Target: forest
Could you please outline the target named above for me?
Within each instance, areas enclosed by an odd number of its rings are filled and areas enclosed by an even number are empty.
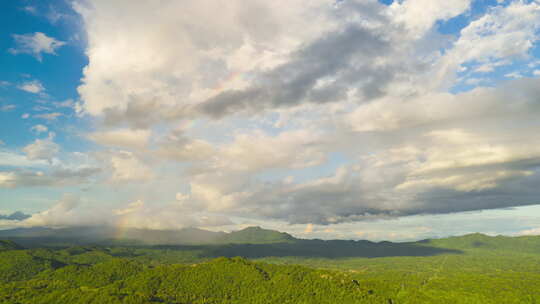
[[[540,237],[494,237],[478,234],[405,243],[336,240],[332,241],[295,239],[289,235],[258,228],[249,228],[229,237],[229,243],[189,245],[131,245],[110,242],[80,245],[42,245],[29,248],[11,240],[0,241],[0,303],[183,303],[384,303],[540,303]]]

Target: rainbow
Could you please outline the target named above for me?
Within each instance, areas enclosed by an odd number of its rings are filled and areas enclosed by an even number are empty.
[[[131,228],[129,218],[128,216],[120,216],[115,226],[114,240],[115,239],[126,239],[130,226]]]

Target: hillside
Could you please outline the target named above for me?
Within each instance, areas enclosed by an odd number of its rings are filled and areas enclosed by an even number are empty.
[[[531,304],[540,302],[540,252],[532,250],[540,241],[540,237],[492,237],[477,234],[457,237],[401,244],[387,242],[298,240],[290,243],[159,246],[79,246],[55,249],[45,248],[6,250],[0,252],[0,304],[65,303],[171,303],[215,304],[236,303],[344,303],[415,304],[419,303],[448,304],[480,303],[485,304]],[[221,253],[252,257],[256,260],[217,257]],[[529,248],[524,252],[512,248]],[[21,248],[17,244],[9,243],[15,248]]]
[[[255,263],[239,258],[227,259],[223,258],[192,266],[173,265],[151,268],[139,263],[123,259],[112,259],[106,262],[93,265],[70,265],[56,270],[50,269],[35,275],[33,280],[0,284],[0,303],[191,303],[361,303],[364,298],[383,299],[364,286],[360,286],[349,274],[321,270],[317,270],[296,266],[278,266],[260,263]]]
[[[19,245],[12,241],[6,240],[0,240],[0,251],[15,250],[23,249],[23,247]]]

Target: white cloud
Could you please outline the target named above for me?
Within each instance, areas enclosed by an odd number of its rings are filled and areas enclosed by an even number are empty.
[[[508,73],[504,75],[505,77],[509,78],[513,78],[518,79],[516,78],[521,78],[524,76],[519,72],[515,72],[517,71],[509,73]]]
[[[27,158],[24,154],[21,154],[4,150],[0,150],[0,166],[7,167],[15,167],[19,168],[23,167],[42,167],[47,165],[47,162],[43,160],[31,160]]]
[[[210,214],[187,214],[180,206],[172,204],[159,207],[155,206],[148,206],[141,200],[136,201],[118,209],[95,208],[95,203],[70,194],[67,194],[53,206],[47,210],[33,215],[32,217],[19,223],[18,226],[24,226],[28,227],[39,226],[59,227],[72,226],[107,225],[123,229],[128,228],[153,229],[159,230],[172,229],[177,229],[196,226],[203,226],[207,227],[227,225],[232,224],[230,220],[224,217]]]
[[[57,107],[62,108],[74,108],[75,106],[75,102],[71,99],[67,99],[67,100],[60,102],[53,102],[52,104]]]
[[[48,132],[48,128],[46,126],[39,124],[34,126],[31,129],[31,131],[33,131],[37,133],[38,134]]]
[[[120,124],[127,121],[137,127],[146,127],[150,124],[177,117],[200,115],[220,116],[243,110],[259,111],[269,108],[294,105],[305,102],[320,103],[338,101],[350,93],[369,100],[383,93],[392,78],[407,82],[422,68],[411,53],[412,46],[401,36],[406,36],[388,17],[387,7],[374,1],[342,2],[337,5],[332,1],[289,1],[285,6],[282,2],[254,1],[246,2],[234,0],[224,6],[215,1],[185,4],[130,3],[130,13],[119,21],[116,15],[126,9],[122,2],[93,1],[92,8],[77,6],[85,21],[89,42],[87,53],[91,63],[85,70],[84,81],[79,90],[86,112],[93,115],[106,115],[106,122]],[[216,15],[211,6],[221,7],[220,15]],[[371,77],[353,77],[367,72]]]
[[[37,8],[35,6],[27,5],[29,6],[25,6],[23,9],[27,12],[31,14],[37,14]]]
[[[415,37],[420,37],[433,27],[435,22],[439,20],[447,20],[451,18],[462,14],[469,9],[472,0],[441,1],[423,0],[412,0],[402,1],[404,0],[393,1],[390,11],[396,21],[404,23],[408,29],[412,32]]]
[[[47,36],[45,33],[37,32],[33,34],[26,34],[22,35],[14,34],[13,37],[15,41],[16,45],[15,47],[10,49],[10,52],[14,54],[29,54],[33,56],[40,61],[42,60],[42,54],[47,54],[56,55],[56,50],[66,44],[66,43],[55,39],[55,38]]]
[[[30,116],[30,114],[26,113],[25,113],[21,115],[21,118],[24,119],[28,119]]]
[[[325,162],[325,154],[320,151],[317,146],[324,140],[318,136],[306,130],[299,131],[284,132],[276,136],[270,136],[261,132],[254,132],[250,134],[240,134],[236,136],[231,144],[221,147],[214,156],[212,166],[213,170],[223,170],[260,171],[266,169],[271,169],[286,168],[295,169],[315,166]]]
[[[1,105],[0,108],[0,112],[8,112],[13,110],[17,107],[16,106],[11,104],[6,104],[8,105]]]
[[[439,77],[437,81],[445,82],[452,78],[458,65],[469,62],[479,62],[485,65],[478,71],[487,72],[492,70],[491,63],[504,62],[510,59],[525,58],[538,39],[537,32],[540,27],[540,6],[537,2],[513,1],[507,6],[497,6],[492,8],[484,15],[473,21],[461,30],[459,38],[454,44],[453,48],[446,53],[444,60],[439,63]]]
[[[41,82],[37,80],[32,80],[34,81],[29,81],[25,82],[18,86],[18,88],[22,90],[30,93],[37,94],[41,93],[46,90],[45,89],[41,83]]]
[[[49,133],[49,137],[46,139],[37,139],[32,143],[23,148],[23,151],[27,154],[28,159],[33,160],[46,160],[52,163],[53,159],[60,151],[60,146],[53,141],[54,137],[54,133]]]
[[[37,114],[33,115],[34,118],[45,119],[43,120],[52,121],[57,120],[59,116],[60,117],[64,115],[63,114],[58,112],[53,112],[51,113]]]
[[[138,149],[144,148],[148,145],[151,132],[148,130],[141,130],[121,129],[116,130],[96,132],[88,134],[88,138],[102,145]]]
[[[353,130],[358,132],[399,130],[397,129],[426,125],[432,125],[444,122],[458,122],[458,120],[506,115],[518,118],[529,113],[531,109],[536,110],[532,96],[536,93],[537,80],[526,79],[526,80],[497,88],[476,88],[468,92],[456,95],[448,93],[431,93],[421,96],[415,96],[411,98],[389,97],[381,99],[377,102],[362,105],[358,107],[351,113],[346,115],[346,120]],[[510,90],[527,90],[522,93]],[[514,101],[509,103],[510,98]]]
[[[63,18],[66,18],[68,15],[62,13],[57,10],[54,6],[50,5],[49,8],[48,13],[47,11],[46,17],[52,24],[56,24],[57,22]]]
[[[104,212],[94,208],[90,208],[78,197],[71,194],[67,194],[48,210],[32,215],[32,217],[24,221],[19,225],[24,226],[47,226],[52,227],[75,226],[81,226],[93,224],[110,224],[105,220],[110,217]],[[86,214],[81,214],[80,211],[82,209],[86,210]]]
[[[540,228],[532,228],[534,229],[529,229],[518,232],[517,235],[524,236],[536,236],[540,235]]]
[[[78,115],[89,114],[97,123],[97,131],[85,135],[105,149],[95,153],[96,161],[106,169],[103,188],[136,187],[141,194],[159,189],[159,199],[146,195],[129,197],[130,205],[105,207],[109,213],[124,217],[134,227],[174,226],[172,219],[183,212],[182,223],[201,224],[190,216],[198,213],[299,224],[304,234],[324,233],[322,226],[369,220],[500,208],[537,203],[540,156],[537,130],[539,79],[524,78],[501,81],[489,73],[524,59],[529,63],[529,70],[515,70],[525,77],[534,67],[530,49],[537,40],[540,14],[538,2],[514,1],[507,6],[490,7],[483,15],[468,15],[470,1],[397,0],[389,7],[374,0],[356,1],[249,1],[170,3],[94,0],[91,7],[74,4],[83,18],[88,41],[87,55],[89,59],[79,91],[82,101],[52,104],[75,107]],[[429,227],[410,225],[407,232],[390,235],[379,229],[351,229],[358,237],[406,239],[430,234]],[[437,32],[439,22],[460,15],[472,21],[452,36]],[[23,183],[14,170],[5,173],[5,184]],[[450,93],[448,88],[467,84],[474,88],[466,92]],[[166,196],[177,200],[166,208],[157,208]],[[56,119],[61,113],[46,113],[33,117]],[[77,214],[92,214],[82,208]],[[218,4],[220,11],[207,9]]]
[[[134,153],[126,151],[116,153],[112,154],[109,159],[111,165],[112,171],[111,181],[114,182],[150,181],[154,176],[152,169],[139,159]]]

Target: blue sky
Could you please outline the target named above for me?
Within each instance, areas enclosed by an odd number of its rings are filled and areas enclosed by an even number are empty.
[[[255,0],[247,6],[232,0],[218,16],[213,1],[183,6],[173,2],[109,3],[105,0],[37,2],[29,1],[2,1],[0,13],[0,214],[20,210],[34,215],[28,221],[0,223],[0,227],[110,224],[155,229],[195,226],[226,231],[255,223],[309,237],[333,238],[410,239],[473,232],[516,234],[537,232],[536,218],[514,220],[537,212],[540,150],[537,146],[538,78],[540,74],[540,2],[532,0],[387,1],[355,0],[334,2],[318,0],[308,5],[296,0],[286,5]],[[440,224],[440,219],[466,227],[459,230]],[[475,225],[464,225],[475,217]]]
[[[70,99],[77,100],[78,96],[76,89],[82,76],[82,69],[87,63],[87,59],[84,55],[84,43],[74,38],[79,34],[77,21],[64,18],[60,19],[53,24],[46,16],[41,15],[54,7],[59,12],[74,13],[64,1],[57,1],[51,2],[50,7],[41,2],[42,6],[36,7],[36,13],[25,11],[24,1],[10,1],[2,4],[3,8],[1,14],[2,38],[0,45],[3,51],[0,59],[0,63],[3,67],[0,73],[2,80],[13,84],[2,88],[2,96],[4,103],[8,102],[16,103],[17,108],[9,113],[2,113],[3,119],[7,120],[8,124],[12,129],[3,128],[1,135],[5,142],[15,146],[21,147],[29,142],[34,136],[29,130],[36,121],[19,119],[26,113],[33,114],[38,113],[33,108],[38,105],[37,101],[42,99],[47,102],[58,102]],[[8,50],[16,46],[13,38],[14,34],[21,35],[40,32],[62,41],[67,41],[66,45],[56,50],[57,55],[51,55],[45,54],[41,62],[31,55],[25,54],[12,55]],[[17,89],[17,85],[34,80],[39,81],[45,89],[42,96]],[[63,116],[55,128],[62,129],[62,124],[72,124],[78,121]],[[65,115],[73,116],[71,109],[54,109]],[[13,132],[13,129],[19,130],[27,130],[27,132]],[[63,132],[57,132],[59,136]]]

